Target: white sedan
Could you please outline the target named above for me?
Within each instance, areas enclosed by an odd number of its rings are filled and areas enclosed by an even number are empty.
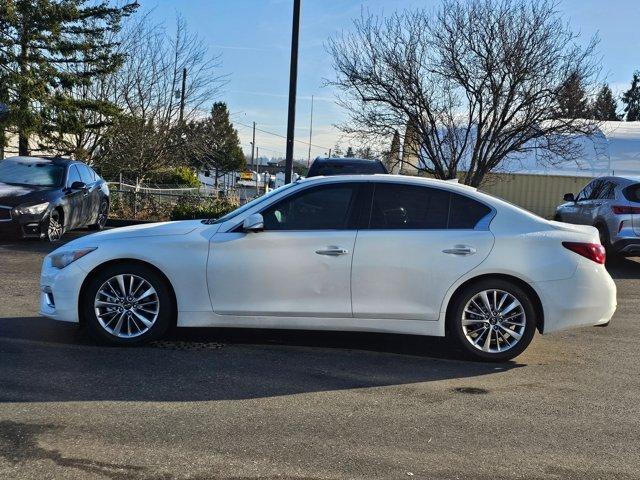
[[[110,344],[127,345],[140,344],[162,336],[172,324],[181,327],[236,327],[387,332],[449,337],[474,359],[504,361],[522,353],[536,332],[546,333],[572,327],[608,324],[616,308],[616,287],[604,266],[605,254],[595,228],[548,221],[501,200],[452,182],[387,175],[361,176],[318,177],[281,187],[217,220],[170,222],[123,228],[93,234],[68,243],[45,258],[41,278],[41,313],[54,319],[84,324],[95,337]]]

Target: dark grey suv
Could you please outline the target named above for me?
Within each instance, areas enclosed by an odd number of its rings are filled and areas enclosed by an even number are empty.
[[[627,256],[640,256],[640,177],[611,176],[597,178],[588,183],[575,197],[573,193],[567,193],[564,197],[565,203],[558,206],[556,210],[555,219],[563,222],[595,226],[599,230],[602,243],[607,249],[611,253]]]

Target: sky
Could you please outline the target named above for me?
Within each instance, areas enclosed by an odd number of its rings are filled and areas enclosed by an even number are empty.
[[[293,0],[139,0],[143,11],[149,11],[154,21],[165,22],[170,30],[178,13],[186,20],[189,30],[199,35],[213,54],[221,54],[220,74],[228,74],[228,81],[214,101],[224,101],[228,104],[244,150],[250,153],[251,125],[255,120],[258,129],[281,135],[277,136],[256,131],[256,144],[262,157],[284,157],[287,118],[291,30]],[[302,0],[295,138],[295,158],[307,159],[309,132],[311,96],[315,98],[311,158],[325,154],[339,141],[345,149],[348,143],[334,126],[347,117],[335,102],[333,91],[324,85],[325,79],[333,77],[330,57],[325,49],[325,40],[350,28],[352,20],[360,15],[362,8],[381,14],[419,7],[433,8],[439,4],[437,0]],[[587,39],[597,34],[600,39],[599,52],[603,59],[603,77],[617,93],[628,87],[634,70],[640,69],[640,0],[561,0],[559,6],[573,29]]]

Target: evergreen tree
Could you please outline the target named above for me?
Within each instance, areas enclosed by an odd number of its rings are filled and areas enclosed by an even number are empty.
[[[123,61],[123,55],[115,53],[116,45],[109,40],[114,32],[118,31],[123,17],[134,12],[138,4],[132,3],[119,7],[112,6],[106,1],[74,0],[3,0],[0,5],[0,64],[3,68],[11,113],[4,123],[17,132],[19,137],[19,153],[26,156],[29,152],[29,139],[33,134],[46,141],[52,141],[82,125],[78,125],[84,111],[104,112],[107,116],[115,114],[115,107],[107,102],[88,99],[77,100],[73,95],[73,89],[91,84],[94,78],[116,71]]]
[[[350,145],[347,149],[345,156],[347,158],[352,158],[355,156],[353,148]]]
[[[603,121],[614,121],[619,120],[619,116],[617,113],[617,103],[611,90],[607,84],[604,84],[599,91],[591,107],[593,119]]]
[[[192,159],[192,164],[196,169],[214,170],[216,183],[219,177],[229,172],[244,169],[246,161],[237,132],[230,120],[227,105],[223,102],[216,102],[212,108],[211,115],[203,121],[195,121],[187,125],[184,137],[187,138],[187,157]]]
[[[634,72],[632,83],[630,89],[625,92],[622,96],[622,101],[625,105],[624,109],[626,121],[640,121],[640,71]]]
[[[340,145],[341,144],[336,143],[332,152],[331,157],[335,158],[342,157],[343,153],[342,148]]]
[[[589,113],[588,103],[586,94],[581,77],[576,73],[572,73],[558,90],[557,95],[557,116],[560,118],[574,119],[579,118],[589,118]]]
[[[387,169],[390,173],[396,173],[398,172],[401,159],[401,148],[400,135],[398,130],[395,130],[390,147],[389,151],[385,152],[383,156],[384,162]]]

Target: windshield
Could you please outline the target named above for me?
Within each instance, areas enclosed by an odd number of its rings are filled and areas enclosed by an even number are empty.
[[[384,166],[378,162],[370,161],[372,162],[314,162],[307,177],[320,176],[344,175],[353,174],[386,174],[387,172]]]
[[[262,196],[258,197],[235,210],[215,220],[211,219],[206,221],[206,223],[211,224],[217,224],[225,222],[230,220],[248,210],[252,208],[258,204],[268,199],[277,193],[280,193],[296,185],[296,182],[291,183],[273,190]]]
[[[64,174],[64,167],[47,162],[35,160],[29,161],[4,160],[0,162],[0,182],[8,184],[21,185],[51,187],[56,187],[62,185]]]

